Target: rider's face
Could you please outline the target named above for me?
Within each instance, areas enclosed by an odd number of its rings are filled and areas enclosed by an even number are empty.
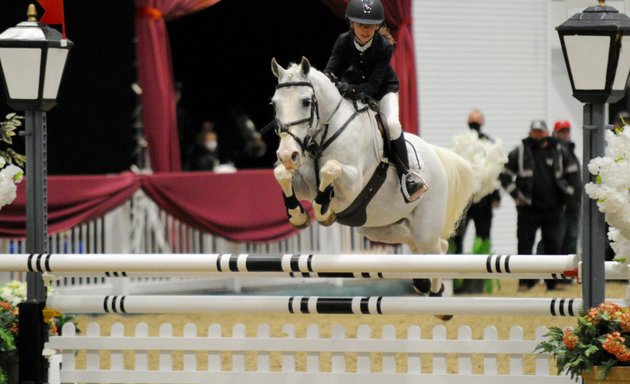
[[[378,24],[364,24],[356,23],[351,21],[350,24],[355,36],[355,40],[361,45],[367,44],[374,36],[379,26]]]

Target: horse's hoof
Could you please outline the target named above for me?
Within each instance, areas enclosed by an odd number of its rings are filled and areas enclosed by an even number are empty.
[[[437,292],[435,292],[429,291],[429,297],[442,297],[443,293],[445,289],[444,284],[442,283],[439,291]]]
[[[308,212],[304,211],[304,221],[301,223],[296,223],[292,220],[296,218],[289,217],[289,221],[292,226],[296,229],[300,230],[306,228],[310,225],[310,216]]]
[[[310,223],[310,220],[306,220],[304,223],[300,224],[295,224],[291,222],[290,222],[293,227],[298,230],[300,230],[304,229],[308,227]]]
[[[433,315],[438,319],[444,321],[450,321],[453,317],[453,315]]]
[[[333,224],[336,220],[336,215],[331,210],[331,212],[326,219],[322,221],[318,221],[320,225],[327,226],[329,226]]]
[[[423,296],[426,296],[430,294],[430,291],[431,283],[429,279],[413,279],[412,282],[412,287],[415,292]]]

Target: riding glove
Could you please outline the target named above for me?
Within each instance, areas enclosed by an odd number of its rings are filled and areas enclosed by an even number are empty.
[[[346,82],[340,82],[336,85],[340,93],[344,96],[349,96],[357,93],[353,86],[349,84]]]

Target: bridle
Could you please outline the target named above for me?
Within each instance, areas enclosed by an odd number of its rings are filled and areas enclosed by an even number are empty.
[[[299,81],[297,82],[287,82],[276,85],[276,90],[281,88],[292,87],[299,87],[303,86],[310,87],[313,91],[310,101],[311,108],[309,117],[288,123],[283,123],[277,118],[274,119],[276,127],[275,131],[278,136],[282,136],[284,133],[289,135],[300,145],[303,154],[306,148],[307,149],[312,141],[311,133],[314,128],[313,124],[316,117],[318,124],[320,120],[318,103],[315,94],[315,90],[312,84],[306,81]],[[290,127],[302,124],[308,123],[308,134],[302,139],[298,137],[289,130]]]
[[[276,118],[272,122],[276,127],[275,133],[279,136],[286,134],[290,135],[300,146],[302,154],[309,153],[317,162],[321,156],[323,150],[330,145],[356,116],[356,112],[326,141],[326,137],[328,133],[329,123],[332,118],[338,111],[344,99],[340,97],[339,101],[327,121],[323,125],[323,133],[319,144],[315,139],[318,134],[322,132],[322,129],[316,130],[317,126],[312,125],[316,117],[318,125],[320,120],[318,103],[312,83],[305,81],[297,81],[295,82],[287,82],[276,85],[276,89],[287,87],[297,87],[304,86],[309,87],[313,90],[313,94],[310,100],[311,107],[310,116],[305,118],[288,123],[283,123]],[[290,132],[289,127],[305,123],[309,124],[306,136],[302,139]],[[357,112],[364,112],[360,110]]]

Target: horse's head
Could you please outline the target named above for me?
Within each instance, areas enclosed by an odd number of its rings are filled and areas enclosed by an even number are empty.
[[[312,135],[319,121],[319,111],[314,87],[309,77],[311,66],[308,60],[303,57],[299,65],[293,64],[286,69],[281,67],[274,58],[271,63],[272,71],[278,79],[278,84],[272,100],[276,115],[277,133],[281,139],[277,152],[278,160],[290,171],[296,170],[302,165],[305,147],[307,143],[309,135]]]

